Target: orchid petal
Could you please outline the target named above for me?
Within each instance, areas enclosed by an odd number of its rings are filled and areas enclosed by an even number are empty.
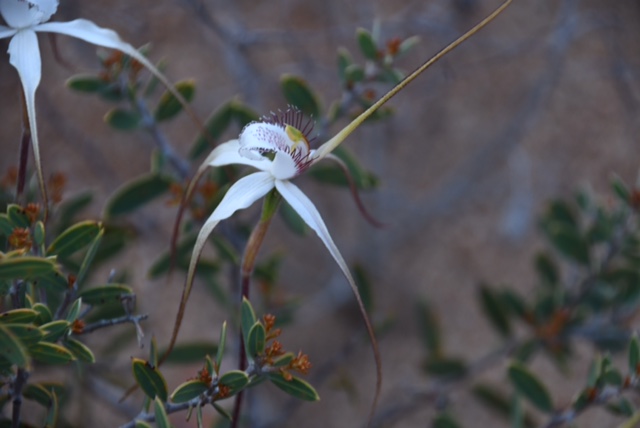
[[[270,170],[271,161],[265,157],[261,157],[258,159],[250,159],[240,154],[240,144],[239,140],[235,139],[218,145],[207,157],[199,169],[205,168],[209,166],[215,167],[233,164],[241,164],[251,166],[262,171]]]
[[[77,19],[69,22],[49,22],[36,26],[34,30],[40,32],[50,32],[68,35],[85,41],[92,44],[112,49],[118,50],[130,56],[143,65],[159,80],[184,107],[197,124],[203,126],[184,98],[157,68],[149,60],[130,44],[123,41],[115,31],[97,26],[91,21],[84,19]]]
[[[272,123],[255,122],[246,126],[241,133],[239,139],[240,140],[241,152],[244,156],[255,159],[262,156],[263,152],[273,152],[280,151],[290,153],[296,151],[300,151],[302,155],[308,155],[308,150],[307,143],[303,141],[295,142],[286,131],[284,126]],[[301,134],[299,138],[305,139]]]
[[[32,30],[26,29],[17,32],[11,40],[9,44],[8,52],[10,56],[10,63],[17,69],[23,88],[30,130],[35,163],[39,182],[43,197],[43,205],[47,207],[47,200],[46,189],[42,170],[40,157],[35,104],[35,93],[41,79],[41,60],[37,36]]]
[[[0,26],[0,39],[10,37],[17,33],[18,30],[16,29],[1,25]]]
[[[373,328],[368,317],[365,307],[355,282],[351,274],[345,261],[334,243],[324,222],[320,214],[310,199],[296,186],[288,181],[276,180],[275,186],[279,193],[300,216],[310,228],[316,232],[327,248],[347,279],[356,299],[371,342],[375,360],[377,377],[376,384],[376,391],[373,406],[374,410],[376,407],[381,387],[382,377],[381,359]]]
[[[288,153],[282,152],[277,152],[271,165],[271,172],[273,176],[277,179],[282,180],[287,180],[292,178],[296,176],[299,171],[298,166],[295,161]]]
[[[8,25],[14,28],[19,29],[36,25],[49,20],[56,11],[58,6],[58,0],[0,0],[0,13]]]
[[[219,222],[229,217],[238,210],[246,208],[272,190],[274,186],[274,178],[267,172],[256,172],[240,179],[229,189],[221,201],[205,223],[199,233],[194,247],[183,292],[170,343],[165,355],[170,353],[175,343],[181,325],[185,310],[187,301],[189,297],[193,283],[195,273],[195,269],[201,253],[208,237]]]

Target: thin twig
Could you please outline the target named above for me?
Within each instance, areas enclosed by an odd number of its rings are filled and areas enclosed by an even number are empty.
[[[12,398],[12,428],[18,428],[22,425],[20,423],[21,415],[21,407],[23,399],[22,392],[23,388],[27,381],[29,376],[29,372],[23,368],[18,368],[17,373],[13,381],[11,394]]]
[[[86,334],[91,333],[99,329],[115,325],[126,323],[133,323],[138,330],[139,326],[139,322],[147,319],[150,316],[147,314],[143,314],[139,315],[126,315],[118,318],[101,320],[94,323],[89,324],[84,327],[81,332],[75,334]]]

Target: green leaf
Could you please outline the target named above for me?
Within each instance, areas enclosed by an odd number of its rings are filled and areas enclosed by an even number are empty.
[[[32,309],[27,309],[23,308],[21,309],[15,309],[0,313],[0,323],[17,323],[15,324],[23,323],[27,324],[33,322],[38,317],[39,313]]]
[[[581,235],[579,231],[573,227],[567,226],[559,222],[553,222],[551,223],[546,223],[544,227],[546,233],[549,239],[558,251],[567,257],[585,266],[589,266],[590,262],[589,247],[585,237]]]
[[[154,199],[166,193],[173,182],[171,178],[155,174],[148,174],[139,177],[127,183],[118,189],[115,193],[109,200],[105,209],[105,217],[114,217],[133,212]]]
[[[37,284],[40,287],[46,290],[56,292],[64,292],[68,290],[70,286],[69,279],[56,269],[51,272],[41,275]]]
[[[286,74],[281,77],[281,87],[286,100],[291,105],[298,108],[301,111],[307,116],[315,118],[320,118],[320,109],[317,97],[304,80],[295,76]]]
[[[249,300],[245,297],[243,297],[241,308],[241,328],[244,340],[246,345],[248,340],[248,336],[251,329],[256,322],[257,321],[255,313]]]
[[[272,366],[275,367],[285,367],[289,365],[295,358],[296,356],[295,354],[291,352],[287,352],[274,360]]]
[[[65,320],[56,320],[42,325],[38,328],[43,332],[44,335],[42,339],[44,341],[51,342],[55,342],[66,333],[69,327],[70,323]]]
[[[286,380],[280,372],[271,372],[267,374],[269,379],[275,386],[292,396],[307,401],[319,401],[319,396],[313,387],[305,381],[297,377],[292,376],[291,380]]]
[[[224,354],[225,347],[226,341],[227,326],[227,322],[224,321],[221,328],[220,337],[217,352],[216,354],[215,365],[216,372],[217,374],[221,365]]]
[[[68,337],[64,343],[67,349],[79,360],[88,363],[95,363],[95,357],[92,351],[86,345],[79,341]]]
[[[43,247],[46,235],[44,223],[41,221],[37,221],[34,226],[33,231],[33,236],[34,244],[39,248]]]
[[[63,346],[54,343],[44,342],[40,342],[29,347],[29,354],[36,360],[48,364],[66,364],[76,359],[73,354]]]
[[[249,382],[249,378],[245,372],[238,370],[232,370],[222,375],[219,379],[219,383],[228,387],[231,391],[232,394],[244,388]]]
[[[574,211],[567,203],[563,201],[558,200],[556,201],[552,201],[549,206],[545,215],[546,220],[550,222],[559,223],[574,229],[578,227],[578,220],[576,215]]]
[[[247,342],[247,354],[249,358],[253,359],[260,355],[264,352],[266,337],[266,332],[264,327],[258,320],[252,327],[249,332]]]
[[[207,355],[217,353],[218,347],[214,343],[202,341],[204,342],[193,342],[176,345],[171,353],[166,359],[165,363],[170,364],[188,364],[200,361]],[[163,350],[160,354],[165,355],[167,350]]]
[[[425,371],[430,374],[441,377],[454,378],[459,378],[463,376],[467,373],[467,365],[460,359],[439,357],[441,358],[429,358],[425,361],[424,366]]]
[[[76,279],[76,285],[79,289],[83,285],[86,277],[100,246],[100,244],[104,235],[104,229],[101,228],[98,233],[94,238],[80,266]]]
[[[356,31],[356,35],[359,46],[362,53],[367,59],[376,61],[378,58],[378,49],[374,40],[371,34],[368,30],[359,27]]]
[[[117,107],[107,112],[104,117],[104,121],[113,128],[122,131],[131,131],[137,129],[140,125],[142,119],[139,113],[129,110]]]
[[[164,401],[160,397],[156,397],[154,401],[154,408],[155,420],[157,428],[172,428],[167,414],[164,405]]]
[[[70,78],[66,81],[66,86],[71,89],[79,92],[90,93],[97,93],[105,90],[109,83],[102,78],[98,76],[90,75],[77,75]]]
[[[640,365],[639,367],[640,359],[640,343],[637,335],[635,333],[630,341],[628,357],[629,372],[632,374],[637,375],[640,370]]]
[[[215,428],[227,428],[230,426],[225,422],[230,421],[232,421],[232,415],[225,409],[214,402],[212,404],[216,411],[225,419],[221,421],[223,423],[221,424],[219,423],[215,425]]]
[[[25,324],[5,324],[5,327],[24,345],[28,347],[39,342],[39,341],[43,339],[43,334],[41,330],[37,327],[33,325]]]
[[[71,323],[73,323],[78,317],[82,304],[82,298],[79,298],[75,300],[75,302],[70,306],[66,319]]]
[[[197,397],[201,394],[205,392],[209,387],[207,383],[197,380],[192,380],[184,383],[178,386],[171,395],[171,401],[175,403],[181,403],[186,402],[192,399]]]
[[[39,326],[46,323],[51,322],[53,318],[53,315],[49,307],[41,303],[37,303],[33,305],[32,310],[36,311],[38,315],[36,320],[34,320],[34,323]]]
[[[628,187],[624,181],[618,176],[614,176],[611,183],[612,188],[614,192],[623,202],[628,203],[631,199],[631,193]]]
[[[167,91],[161,97],[154,113],[156,121],[161,122],[172,118],[182,111],[184,106],[181,103],[171,92]],[[187,102],[191,102],[195,95],[195,80],[185,80],[175,83],[175,88],[184,98]]]
[[[38,278],[48,274],[52,274],[55,270],[55,265],[53,260],[37,257],[23,256],[25,257],[4,258],[0,258],[0,281],[5,280],[12,280],[17,279],[30,280]]]
[[[525,398],[526,398],[539,409],[544,412],[551,413],[554,409],[551,398],[544,384],[525,367],[515,362],[508,367],[508,377],[515,389]]]
[[[7,207],[7,215],[9,220],[14,227],[25,228],[29,228],[31,224],[31,220],[26,214],[25,210],[21,206],[14,204],[9,204]]]
[[[346,48],[340,47],[338,49],[337,58],[338,70],[339,76],[342,82],[345,83],[347,79],[346,78],[346,68],[353,63],[353,61],[350,52]]]
[[[535,267],[538,274],[543,283],[547,285],[553,286],[557,285],[559,280],[559,276],[558,269],[556,265],[549,255],[543,252],[536,254],[535,259]]]
[[[121,284],[114,284],[116,283],[85,289],[79,293],[79,298],[82,298],[83,302],[89,305],[101,305],[116,302],[120,302],[122,297],[133,294],[133,290],[128,286]]]
[[[631,417],[635,412],[635,408],[633,404],[629,400],[624,397],[620,397],[617,401],[611,402],[606,405],[605,409],[611,413],[616,416]]]
[[[85,222],[78,223],[70,227],[57,237],[47,250],[47,255],[57,255],[60,257],[67,257],[82,249],[91,243],[100,232],[102,228],[100,222],[92,221],[83,221]]]
[[[23,390],[24,397],[30,400],[34,401],[47,408],[52,404],[53,399],[52,394],[46,387],[41,384],[27,384]]]
[[[14,229],[14,225],[12,223],[9,219],[7,214],[0,214],[0,235],[3,235],[7,237],[11,235],[12,234]]]
[[[152,428],[154,427],[150,424],[146,422],[138,420],[136,420],[135,423],[135,428]]]
[[[93,195],[89,190],[88,192],[84,192],[64,200],[58,207],[56,211],[56,216],[58,223],[55,230],[63,230],[69,227],[73,224],[74,218],[88,206],[90,205],[93,200]]]
[[[452,416],[446,413],[442,413],[437,415],[432,424],[432,428],[460,428],[460,426],[452,417]]]
[[[10,330],[6,325],[0,323],[0,357],[1,357],[7,360],[12,364],[22,368],[29,366],[29,356],[21,342],[19,340]]]
[[[418,300],[416,304],[416,311],[418,320],[418,324],[421,334],[423,343],[430,355],[435,356],[441,355],[442,351],[442,343],[439,324],[437,316],[433,311],[430,304],[423,300]]]
[[[378,180],[375,176],[364,169],[359,163],[357,159],[349,150],[342,146],[338,146],[332,153],[341,159],[346,165],[357,188],[361,190],[366,190],[374,188],[378,185]],[[313,178],[325,184],[329,184],[344,187],[349,186],[349,182],[343,171],[338,165],[324,164],[320,164],[312,167],[309,172]]]
[[[48,411],[44,426],[47,427],[55,427],[57,420],[58,420],[59,406],[58,400],[56,392],[52,390],[51,395],[52,401]]]
[[[489,287],[485,285],[481,285],[479,289],[479,297],[483,311],[489,319],[494,327],[504,336],[509,336],[511,332],[510,324],[507,309],[496,293]]]
[[[215,141],[221,138],[223,134],[229,126],[231,122],[233,110],[230,102],[228,102],[221,106],[210,115],[206,122],[204,127],[208,134],[209,138]],[[208,139],[205,135],[200,134],[195,141],[192,146],[189,153],[189,158],[193,160],[201,156],[208,150],[214,149]]]
[[[477,384],[472,387],[471,391],[473,396],[481,403],[498,415],[506,419],[510,418],[512,411],[512,406],[511,397],[506,396],[503,392],[492,386],[485,384]],[[525,412],[524,417],[524,426],[528,428],[533,428],[538,425],[532,417],[531,415]]]
[[[134,377],[141,388],[149,398],[153,399],[157,396],[164,402],[166,402],[168,394],[166,381],[160,372],[154,367],[144,360],[133,358],[132,361],[132,366]]]

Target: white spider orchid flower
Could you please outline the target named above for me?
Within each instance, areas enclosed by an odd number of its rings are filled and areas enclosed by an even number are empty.
[[[38,41],[36,33],[42,32],[57,33],[74,37],[99,46],[118,50],[134,58],[145,66],[164,83],[175,96],[177,92],[173,87],[155,67],[131,45],[121,40],[117,33],[109,29],[102,28],[90,21],[83,19],[78,19],[68,22],[47,22],[56,11],[59,4],[59,0],[0,0],[0,13],[7,25],[0,25],[0,38],[11,38],[8,49],[11,64],[17,69],[23,88],[38,178],[46,205],[46,191],[41,167],[35,105],[35,93],[41,79],[41,60]],[[178,96],[179,100],[183,101],[182,97]]]
[[[198,235],[192,258],[192,265],[194,265],[207,238],[219,222],[228,218],[238,210],[246,208],[275,188],[282,197],[298,214],[311,229],[315,231],[338,265],[356,292],[355,283],[343,258],[335,244],[320,214],[310,199],[296,186],[290,180],[305,172],[308,168],[325,157],[329,156],[335,159],[325,148],[321,147],[317,150],[311,150],[309,133],[313,127],[311,121],[304,123],[302,113],[294,109],[289,109],[285,112],[247,125],[242,131],[239,138],[221,144],[212,151],[199,170],[233,164],[249,165],[259,170],[242,178],[232,185],[222,200],[207,220]]]

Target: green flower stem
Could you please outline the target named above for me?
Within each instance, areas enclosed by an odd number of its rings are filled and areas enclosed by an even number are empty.
[[[246,297],[248,300],[250,289],[250,279],[255,266],[255,261],[265,237],[274,215],[276,213],[282,198],[275,188],[266,195],[264,200],[262,212],[260,220],[250,235],[243,257],[241,268],[241,300]],[[240,391],[236,396],[233,412],[232,423],[231,428],[235,428],[238,426],[244,391]],[[239,370],[244,371],[246,368],[247,361],[242,332],[240,330],[239,341],[240,345],[239,354]]]

